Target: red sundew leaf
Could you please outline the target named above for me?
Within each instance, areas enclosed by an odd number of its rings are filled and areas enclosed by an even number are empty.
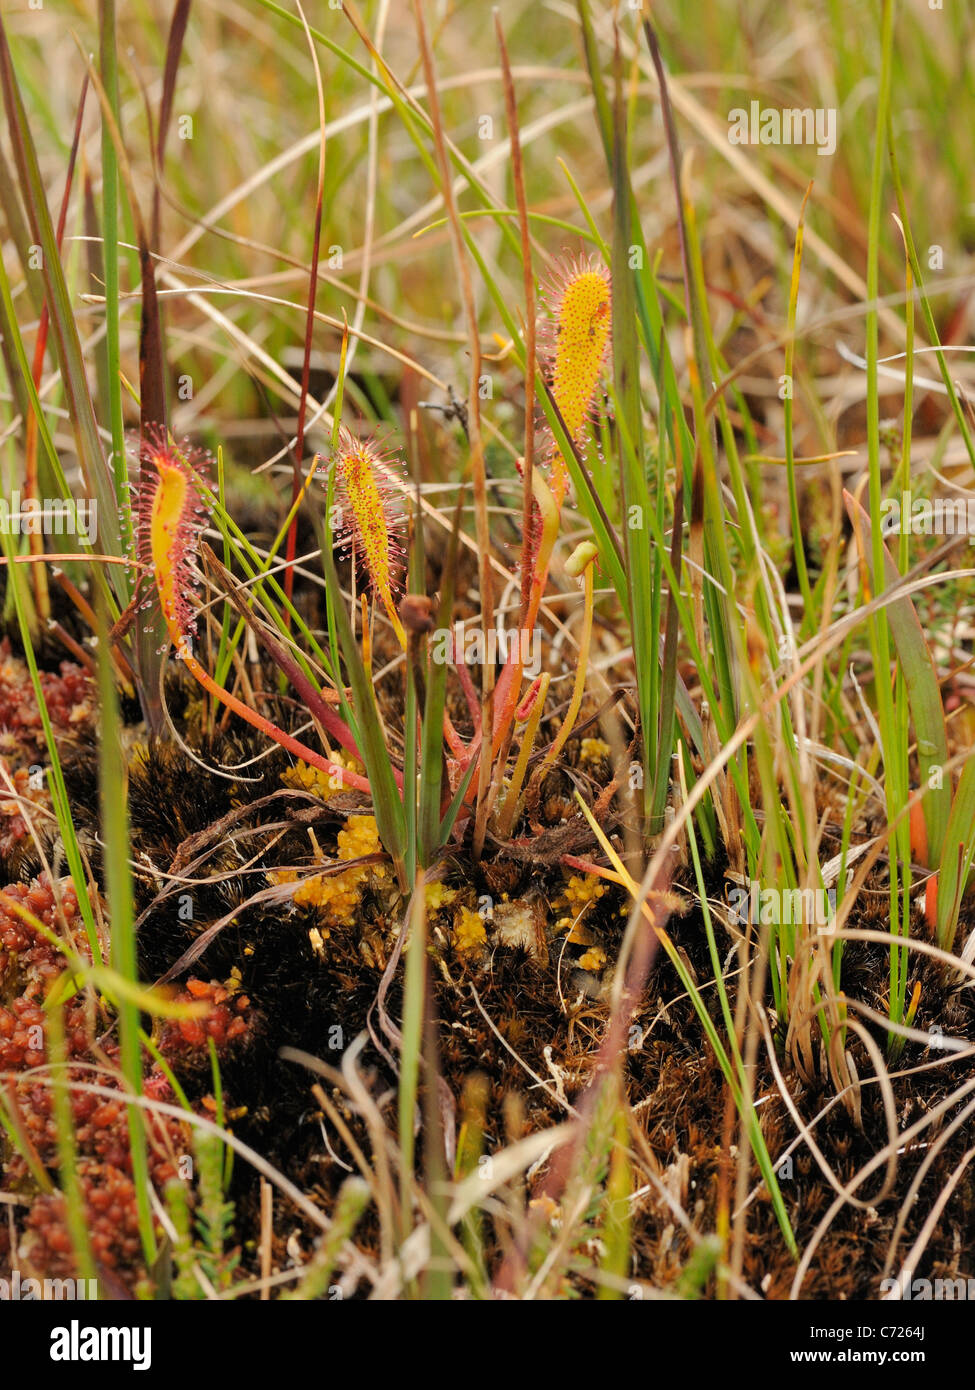
[[[403,549],[399,534],[403,518],[395,512],[391,503],[388,470],[402,467],[395,453],[374,442],[359,440],[343,427],[335,454],[335,498],[341,513],[340,523],[335,530],[335,548],[339,553],[351,550],[354,562],[363,565],[373,594],[380,599],[401,641],[405,641],[396,611],[395,596],[401,587],[403,568]]]
[[[200,536],[207,520],[207,509],[193,474],[208,476],[209,454],[186,441],[178,444],[171,441],[163,428],[151,425],[142,443],[142,466],[138,499],[137,548],[139,560],[154,572],[160,605],[172,644],[182,653],[197,628],[190,600],[201,578],[198,567]]]
[[[609,346],[612,321],[612,296],[610,278],[605,266],[588,257],[579,257],[557,265],[546,289],[545,297],[551,316],[542,333],[542,353],[547,360],[550,388],[569,436],[578,448],[584,444],[592,414],[596,391]],[[553,440],[550,452],[553,489],[560,502],[567,485],[568,473],[558,447]]]

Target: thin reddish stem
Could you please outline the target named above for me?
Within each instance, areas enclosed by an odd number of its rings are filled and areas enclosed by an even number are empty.
[[[370,784],[366,778],[324,757],[282,730],[270,721],[245,705],[229,692],[217,684],[184,644],[178,654],[196,680],[215,698],[224,704],[234,713],[306,763],[341,781],[345,785],[371,794]]]

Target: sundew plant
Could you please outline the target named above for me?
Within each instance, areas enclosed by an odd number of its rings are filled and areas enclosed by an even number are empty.
[[[855,16],[833,3],[605,4],[331,4],[5,0],[0,13],[0,560],[0,1286],[149,1303],[564,1300],[696,1303],[959,1300],[975,1288],[972,1258],[975,927],[972,274],[973,14],[963,5],[880,0]]]

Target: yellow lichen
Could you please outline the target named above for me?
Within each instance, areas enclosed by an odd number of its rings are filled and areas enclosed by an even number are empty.
[[[433,915],[443,908],[452,905],[458,896],[458,890],[449,888],[441,882],[433,882],[425,885],[425,901],[427,913]]]
[[[603,895],[606,890],[606,885],[594,874],[572,875],[565,886],[560,902],[576,913]]]
[[[239,966],[234,965],[231,970],[230,975],[223,983],[223,987],[232,995],[240,992],[242,985],[242,974]]]
[[[338,857],[342,860],[349,860],[380,852],[382,848],[379,836],[375,817],[367,815],[353,815],[348,818],[346,825],[337,835]],[[367,875],[371,872],[376,872],[379,877],[385,876],[386,869],[382,866],[366,867],[356,871]]]
[[[353,925],[364,889],[368,883],[386,878],[388,870],[384,864],[354,865],[335,874],[317,874],[303,880],[295,890],[294,902],[299,905],[311,905],[319,910],[323,927]],[[337,835],[337,856],[340,861],[350,861],[381,852],[382,848],[374,816],[353,815]],[[300,876],[295,870],[281,870],[269,876],[276,883],[296,882]],[[328,931],[322,930],[321,936],[327,939]]]
[[[598,946],[591,946],[577,962],[578,968],[594,973],[599,973],[607,963],[607,955],[604,949]]]
[[[562,1210],[559,1204],[546,1193],[541,1196],[533,1199],[529,1202],[529,1208],[534,1211],[539,1212],[544,1220],[551,1225],[558,1226],[561,1222]]]
[[[480,914],[462,906],[455,912],[453,931],[453,943],[456,950],[463,955],[479,956],[484,953],[487,943],[487,935],[484,921]]]
[[[593,934],[581,918],[575,919],[568,917],[562,917],[557,924],[557,932],[568,932],[567,941],[571,944],[588,946],[594,944],[595,938]]]
[[[610,746],[603,740],[599,738],[582,738],[580,752],[580,762],[585,763],[597,762],[610,755]]]
[[[312,767],[300,760],[295,765],[285,770],[281,775],[281,780],[285,785],[295,789],[308,791],[326,802],[344,788],[337,776],[327,774],[323,769]],[[333,756],[333,760],[337,765],[358,773],[363,773],[364,766],[352,755],[337,751]]]

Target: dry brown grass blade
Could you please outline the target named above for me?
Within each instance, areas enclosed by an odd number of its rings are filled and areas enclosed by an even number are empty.
[[[160,175],[164,166],[166,145],[171,121],[177,76],[190,13],[192,0],[176,0],[167,40],[155,151],[155,164]],[[157,177],[153,200],[151,244],[154,249],[159,248],[161,207],[161,186]]]
[[[298,409],[296,438],[292,459],[292,485],[291,508],[295,507],[302,489],[302,464],[309,393],[312,347],[321,242],[327,141],[323,82],[317,52],[300,1],[297,7],[307,39],[315,76],[319,119],[320,137],[312,252],[310,268],[302,363],[301,388]],[[286,543],[286,565],[284,575],[284,592],[290,604],[293,593],[294,571],[298,518],[296,513],[289,528]],[[290,627],[290,613],[285,613],[286,624]]]
[[[523,483],[522,490],[521,598],[519,633],[525,633],[528,629],[532,590],[532,557],[536,507],[533,489],[535,419],[536,323],[535,291],[528,212],[515,91],[500,15],[495,11],[495,30],[500,52],[506,111],[511,149],[512,171],[519,221],[525,302],[525,411],[523,455],[521,463]],[[513,718],[504,730],[487,795],[478,805],[479,817],[475,828],[483,840],[484,830],[495,806],[502,782],[514,731]],[[521,681],[520,662],[512,684],[511,697],[516,699]]]
[[[519,221],[525,303],[525,417],[523,457],[522,524],[523,548],[521,583],[521,629],[525,629],[531,589],[531,571],[527,553],[528,538],[531,531],[534,502],[532,487],[535,424],[536,320],[535,288],[524,169],[521,146],[516,95],[506,42],[499,12],[494,13],[496,33],[500,54],[506,112],[511,150],[512,175]]]

